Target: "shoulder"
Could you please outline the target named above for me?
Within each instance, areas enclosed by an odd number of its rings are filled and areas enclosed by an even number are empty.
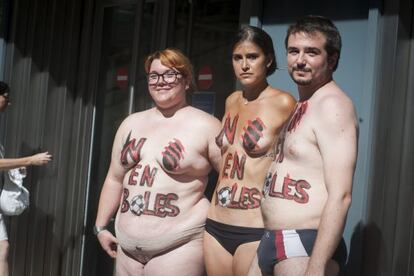
[[[149,125],[151,125],[152,116],[150,115],[153,113],[153,109],[149,109],[144,111],[134,113],[129,115],[122,121],[117,130],[116,137],[123,139],[133,130],[138,128],[142,129]]]
[[[185,120],[189,120],[193,123],[200,126],[201,127],[211,126],[212,127],[220,127],[221,125],[220,121],[217,118],[210,114],[200,109],[190,106],[188,106],[182,114],[185,119]]]
[[[149,115],[153,112],[153,108],[149,109],[144,111],[133,113],[127,116],[122,122],[120,126],[120,128],[123,127],[127,127],[131,125],[131,124],[135,124],[148,120],[151,116]]]
[[[321,93],[317,97],[314,103],[315,114],[321,122],[330,124],[347,123],[345,122],[357,124],[356,119],[356,114],[354,106],[351,99],[347,96],[345,92],[340,89],[336,84],[334,84],[327,87],[322,91],[318,91]]]
[[[231,106],[240,102],[242,96],[242,92],[240,91],[235,91],[229,95],[226,99],[226,107]]]
[[[292,112],[296,104],[296,101],[294,97],[288,92],[275,88],[271,87],[269,92],[270,92],[266,98],[266,102],[275,107],[280,111],[289,113]]]

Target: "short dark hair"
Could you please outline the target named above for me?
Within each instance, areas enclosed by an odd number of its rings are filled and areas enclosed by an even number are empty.
[[[271,65],[267,69],[267,76],[271,75],[277,68],[276,58],[272,40],[270,36],[263,30],[259,28],[252,26],[243,26],[239,31],[235,37],[232,46],[233,50],[236,46],[238,44],[245,41],[250,41],[257,45],[264,53],[266,57],[271,57],[272,61]]]
[[[287,50],[288,44],[288,40],[290,35],[295,34],[301,32],[308,34],[314,34],[318,32],[322,33],[326,38],[325,49],[327,52],[329,58],[336,54],[337,58],[336,63],[333,69],[334,72],[337,68],[339,61],[342,44],[340,34],[337,28],[331,20],[323,16],[315,15],[308,15],[299,19],[293,24],[289,26],[285,39],[285,46]]]
[[[6,83],[2,81],[0,81],[0,95],[3,95],[7,93],[10,93],[10,89],[7,83]]]

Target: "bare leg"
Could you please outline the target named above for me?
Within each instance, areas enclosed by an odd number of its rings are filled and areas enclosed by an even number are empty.
[[[0,276],[8,276],[9,274],[8,258],[9,250],[9,244],[8,240],[1,240],[0,243]]]
[[[221,246],[221,245],[216,239],[206,232],[204,232],[204,255],[206,266],[208,276],[233,276],[232,270],[233,256]]]
[[[132,258],[126,255],[125,254],[122,249],[118,246],[117,252],[116,263],[116,276],[144,276],[144,265]]]
[[[258,262],[258,258],[257,254],[256,254],[250,266],[247,276],[270,276],[272,275],[263,274],[260,269]]]
[[[297,257],[284,260],[275,265],[274,270],[274,276],[300,276],[304,274],[306,270],[309,259],[309,257]],[[328,276],[337,276],[339,273],[339,266],[334,260],[330,260],[327,267],[325,275]]]
[[[177,248],[159,256],[153,258],[145,265],[144,272],[145,270],[144,276],[163,276],[167,275],[172,276],[201,276],[205,274],[203,252],[203,243],[202,238],[191,240],[191,241]]]
[[[249,269],[256,254],[257,248],[259,244],[259,241],[255,241],[257,242],[252,242],[243,244],[238,247],[233,257],[233,271],[235,276],[246,276],[248,273]]]

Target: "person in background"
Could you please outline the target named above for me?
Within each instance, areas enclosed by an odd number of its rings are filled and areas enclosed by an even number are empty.
[[[116,275],[180,276],[184,275],[201,276],[205,272],[202,245],[202,235],[209,205],[209,201],[204,195],[209,173],[212,168],[218,169],[220,165],[220,151],[214,140],[220,130],[220,122],[213,116],[189,105],[187,97],[194,89],[192,66],[186,56],[176,49],[166,49],[152,53],[146,60],[145,65],[149,92],[155,104],[153,108],[130,115],[122,122],[116,134],[113,145],[111,163],[101,192],[94,231],[102,247],[111,257],[116,258]],[[115,236],[105,228],[116,213]]]
[[[204,238],[204,250],[208,276],[229,276],[233,275],[242,276],[246,275],[254,257],[256,249],[263,234],[263,222],[260,210],[263,182],[271,160],[268,156],[284,122],[288,119],[294,108],[296,102],[290,94],[270,86],[267,81],[267,77],[273,73],[277,67],[272,39],[266,32],[256,27],[246,26],[239,31],[233,44],[232,59],[234,73],[241,85],[241,90],[235,91],[226,99],[225,114],[222,120],[222,130],[216,138],[217,145],[221,148],[222,162],[217,183],[209,211]]]
[[[291,118],[284,128],[275,149],[275,156],[264,183],[265,199],[262,204],[262,211],[266,230],[257,251],[259,267],[264,275],[292,276],[337,275],[344,266],[347,254],[345,244],[342,236],[347,214],[351,203],[352,185],[357,156],[358,124],[353,104],[351,100],[333,79],[333,74],[337,67],[341,49],[341,37],[335,25],[327,18],[320,16],[305,16],[289,27],[285,41],[289,74],[297,85],[300,97],[296,108]]]
[[[0,171],[6,171],[11,169],[20,168],[25,169],[25,167],[30,166],[39,166],[44,165],[51,161],[52,157],[48,152],[44,152],[40,153],[30,156],[18,158],[4,158],[4,148],[0,143]],[[5,218],[0,208],[0,276],[8,276],[9,274],[8,258],[9,250],[9,245]],[[8,85],[4,82],[0,81],[0,112],[4,112],[10,104],[9,97],[10,89]],[[0,183],[0,187],[3,187],[3,183]],[[0,181],[3,182],[3,178],[0,178]]]

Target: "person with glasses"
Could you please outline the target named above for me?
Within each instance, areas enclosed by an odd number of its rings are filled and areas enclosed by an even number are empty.
[[[187,97],[194,89],[192,66],[187,58],[177,49],[164,49],[149,55],[145,62],[149,92],[155,104],[153,108],[130,115],[120,125],[114,140],[111,163],[101,193],[96,221],[94,229],[101,246],[111,257],[116,258],[116,275],[148,275],[152,276],[163,275],[204,275],[204,268],[202,238],[209,202],[204,195],[209,173],[212,168],[218,169],[220,165],[220,151],[214,140],[220,130],[220,122],[214,117],[189,105]],[[115,215],[115,236],[105,228],[110,220]]]
[[[4,171],[20,168],[24,170],[26,166],[39,166],[44,165],[51,161],[52,157],[47,151],[30,156],[17,158],[4,158],[4,147],[0,142],[0,169],[4,174]],[[9,274],[8,256],[9,252],[9,246],[7,230],[6,223],[6,218],[3,212],[0,207],[0,276],[8,276]],[[4,112],[10,104],[9,97],[10,89],[7,83],[0,81],[0,112]],[[4,177],[9,177],[5,173],[4,176],[0,177],[0,187],[1,189],[0,194],[3,189],[4,181]]]
[[[267,81],[267,77],[273,73],[277,67],[272,39],[266,32],[256,27],[246,26],[239,31],[233,43],[232,58],[234,73],[241,85],[241,89],[234,92],[226,99],[225,113],[222,123],[222,130],[215,140],[221,148],[222,156],[222,165],[206,223],[206,229],[204,239],[204,247],[208,276],[246,275],[252,262],[257,247],[264,231],[260,207],[262,199],[262,189],[267,170],[271,162],[270,153],[274,142],[282,128],[283,123],[287,120],[294,108],[295,104],[294,98],[288,93],[270,86]]]

